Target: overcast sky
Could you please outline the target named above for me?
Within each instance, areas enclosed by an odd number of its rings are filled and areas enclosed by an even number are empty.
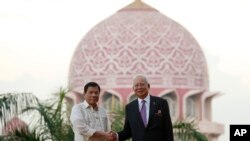
[[[45,99],[52,93],[57,92],[60,86],[67,87],[69,64],[74,50],[81,39],[91,28],[117,11],[132,2],[134,0],[0,0],[0,93],[13,92],[32,92],[41,99]],[[224,95],[213,99],[213,121],[221,123],[225,125],[225,134],[220,137],[221,141],[229,141],[229,124],[250,124],[250,29],[250,0],[143,0],[148,4],[157,9],[162,13],[176,21],[186,28],[196,38],[203,50],[207,59],[210,79],[210,91],[214,92],[219,91]]]

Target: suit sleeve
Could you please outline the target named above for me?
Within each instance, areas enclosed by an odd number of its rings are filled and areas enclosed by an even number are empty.
[[[125,118],[124,127],[122,131],[118,132],[118,139],[119,141],[123,141],[127,139],[131,138],[131,129],[128,118],[128,108],[126,105],[125,114]]]
[[[165,100],[163,100],[164,117],[164,123],[165,129],[164,129],[166,133],[166,137],[167,141],[173,141],[173,132],[172,123],[169,110],[168,102]]]

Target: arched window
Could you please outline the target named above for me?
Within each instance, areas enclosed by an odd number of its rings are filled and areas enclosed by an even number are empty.
[[[190,96],[192,97],[188,97],[186,101],[186,118],[190,119],[194,119],[196,116],[196,101],[195,103],[196,96]]]
[[[176,96],[174,92],[170,93],[168,93],[162,96],[162,98],[166,99],[169,105],[169,108],[171,117],[172,117],[176,116],[177,106],[177,100]]]
[[[204,112],[203,110],[206,119],[210,121],[212,120],[211,115],[211,107],[212,97],[209,97],[205,99],[204,106]]]
[[[133,100],[137,99],[137,97],[134,93],[133,95],[129,97],[129,102],[133,101]]]
[[[111,93],[107,92],[106,91],[103,95],[102,99],[104,108],[110,111],[115,111],[120,110],[121,107],[119,98],[117,98],[119,97]]]

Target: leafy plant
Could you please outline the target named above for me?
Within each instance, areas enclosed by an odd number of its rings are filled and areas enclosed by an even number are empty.
[[[56,95],[58,97],[49,99],[44,102],[38,100],[34,95],[25,93],[19,94],[0,94],[0,112],[1,128],[5,128],[8,122],[14,117],[30,119],[28,122],[29,128],[27,131],[15,129],[12,130],[15,131],[1,137],[7,140],[11,140],[30,141],[28,140],[37,141],[43,141],[47,140],[58,141],[69,141],[73,140],[74,136],[73,131],[70,125],[69,119],[66,112],[67,106],[64,99],[67,93],[67,90],[61,88]]]
[[[194,121],[190,122],[180,121],[178,121],[174,123],[173,126],[175,138],[177,138],[177,140],[184,141],[208,141],[208,140],[205,135],[200,132],[199,132],[197,128],[195,128],[196,126]]]
[[[124,121],[125,115],[125,111],[120,109],[115,110],[117,111],[112,112],[112,116],[114,119],[111,125],[112,132],[113,131],[117,131],[115,132],[122,130],[123,128]]]

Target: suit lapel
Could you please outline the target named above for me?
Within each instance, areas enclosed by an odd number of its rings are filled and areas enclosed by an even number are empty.
[[[151,96],[150,97],[150,104],[149,115],[148,126],[147,126],[148,128],[151,124],[153,116],[154,116],[156,103],[155,99]]]
[[[140,111],[138,101],[137,99],[133,106],[135,110],[135,119],[138,119],[138,122],[144,127],[145,127],[142,119],[140,113]]]

